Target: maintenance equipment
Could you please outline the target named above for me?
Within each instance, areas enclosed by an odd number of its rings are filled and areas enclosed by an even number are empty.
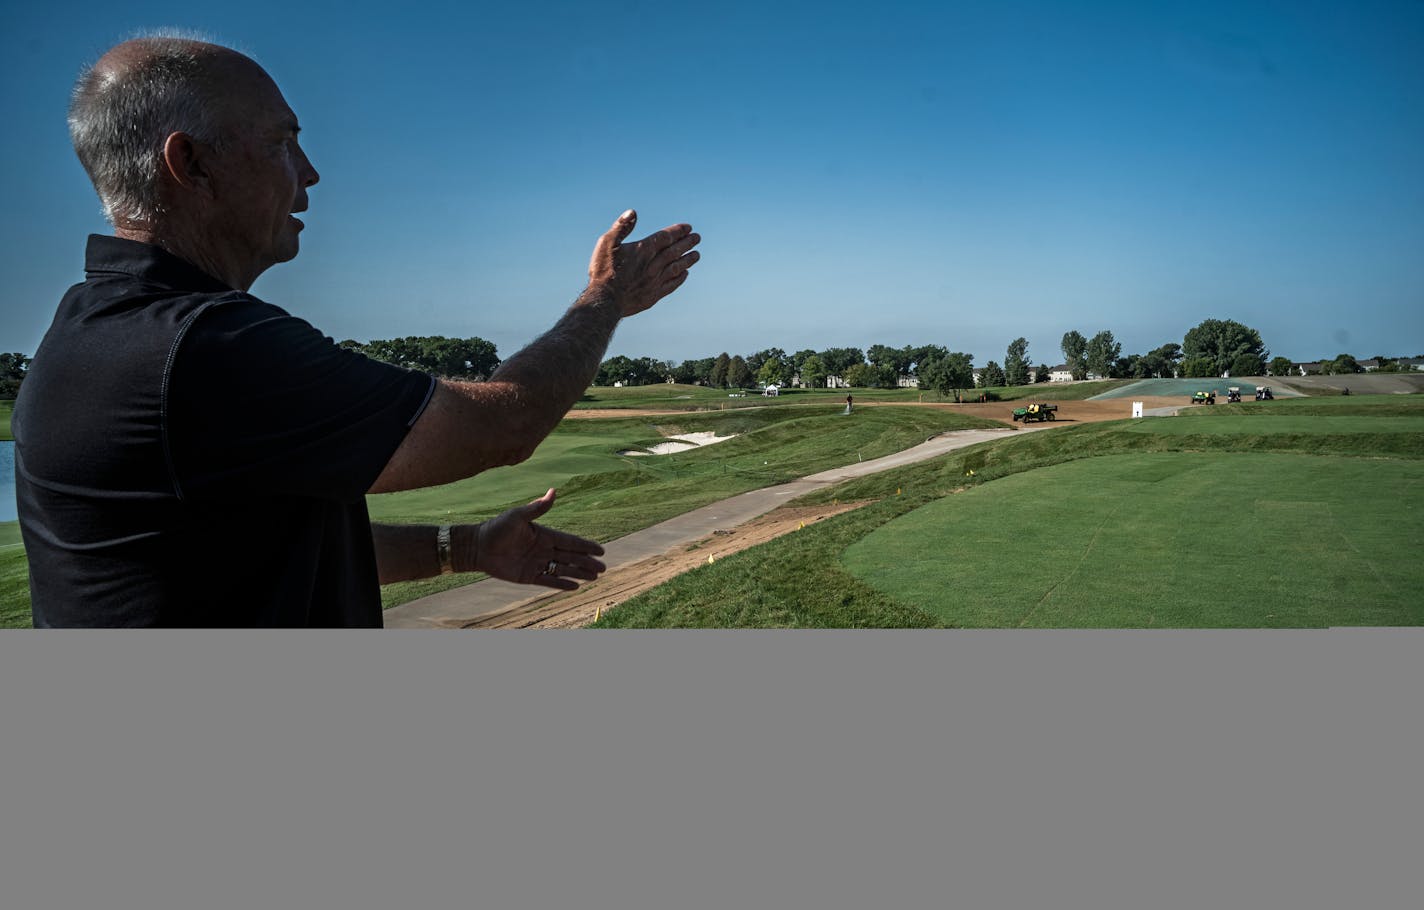
[[[1034,403],[1025,407],[1015,408],[1012,413],[1012,420],[1017,421],[1029,422],[1042,421],[1051,421],[1056,420],[1057,405]]]
[[[1209,392],[1201,391],[1195,392],[1190,400],[1191,404],[1207,404],[1214,405],[1216,397],[1215,390]]]

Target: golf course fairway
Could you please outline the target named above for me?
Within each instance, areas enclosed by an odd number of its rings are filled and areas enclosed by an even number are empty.
[[[1341,625],[1404,626],[1424,624],[1424,565],[1418,558],[1418,541],[1424,538],[1424,465],[1418,462],[1289,454],[1206,453],[1113,455],[1071,462],[1007,477],[935,500],[880,527],[845,549],[845,570],[894,600],[958,627],[1313,627]]]

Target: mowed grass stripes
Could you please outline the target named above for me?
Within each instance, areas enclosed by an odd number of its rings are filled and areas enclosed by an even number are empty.
[[[934,501],[874,531],[844,551],[843,564],[851,574],[900,603],[926,612],[948,625],[1004,627],[1310,627],[1341,625],[1417,625],[1424,621],[1424,562],[1412,557],[1424,535],[1424,463],[1288,455],[1191,453],[1101,457],[1020,474]]]

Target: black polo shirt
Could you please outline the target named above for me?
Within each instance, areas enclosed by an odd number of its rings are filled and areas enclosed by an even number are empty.
[[[217,280],[155,246],[96,234],[87,243],[86,280],[66,293],[21,388],[12,421],[20,524],[28,559],[35,626],[380,626],[382,621],[374,551],[364,496],[423,409],[435,385],[430,376],[383,364],[339,347],[303,320]]]

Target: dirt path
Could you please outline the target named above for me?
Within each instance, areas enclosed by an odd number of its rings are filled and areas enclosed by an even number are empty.
[[[708,537],[670,552],[610,571],[575,591],[527,604],[515,604],[508,609],[451,626],[462,628],[580,628],[592,622],[598,614],[698,566],[796,531],[807,525],[861,506],[863,503],[799,507],[783,507],[730,530],[716,532]]]
[[[1054,424],[1074,424],[1131,418],[1133,400],[1143,401],[1145,410],[1186,405],[1188,401],[1183,397],[1146,397],[1134,399],[1046,401],[1057,406]],[[938,402],[858,402],[855,407],[906,406],[930,407],[1001,422],[1010,425],[1016,425],[1012,418],[1013,409],[1025,406],[1036,399],[1024,399],[1015,401],[958,404]]]

